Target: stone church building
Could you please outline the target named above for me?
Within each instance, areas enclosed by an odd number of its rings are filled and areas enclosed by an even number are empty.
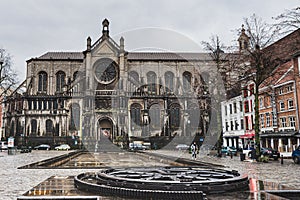
[[[5,105],[4,126],[5,137],[15,136],[17,143],[34,145],[42,143],[47,143],[52,145],[61,143],[78,144],[82,142],[98,141],[102,138],[108,138],[115,143],[122,141],[143,140],[148,140],[152,138],[188,137],[198,136],[203,137],[206,132],[209,116],[209,90],[207,86],[209,74],[204,70],[216,65],[208,53],[141,52],[126,52],[124,37],[117,43],[109,35],[109,22],[106,18],[102,23],[102,35],[94,43],[89,36],[86,42],[86,49],[82,52],[48,52],[43,55],[27,61],[26,79],[20,86],[24,87],[25,91],[21,93],[15,92],[7,98]]]

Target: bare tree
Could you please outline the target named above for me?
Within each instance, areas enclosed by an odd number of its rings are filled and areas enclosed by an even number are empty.
[[[279,64],[279,60],[274,52],[274,49],[269,46],[277,37],[278,33],[278,28],[265,22],[259,17],[254,14],[248,18],[244,18],[245,28],[244,30],[249,38],[249,46],[246,50],[246,54],[242,61],[247,70],[244,74],[243,80],[246,84],[250,82],[254,84],[254,130],[255,134],[256,154],[257,159],[260,154],[260,139],[259,132],[260,134],[259,123],[259,88],[266,78],[269,77],[274,68]]]
[[[13,88],[18,83],[17,74],[12,68],[12,62],[10,54],[4,49],[0,49],[0,85],[1,91],[0,96],[4,96],[2,95],[8,92],[7,91]]]
[[[221,118],[220,103],[224,100],[224,96],[226,88],[223,83],[226,83],[226,77],[225,75],[227,71],[223,64],[226,63],[226,57],[224,52],[225,51],[221,50],[226,48],[224,44],[220,40],[218,35],[212,35],[209,42],[203,41],[202,44],[205,50],[207,50],[214,63],[216,64],[216,70],[210,73],[210,81],[206,80],[210,83],[209,93],[212,94],[210,109],[211,115],[210,122],[211,126],[211,132],[213,131],[218,133],[217,137],[217,141],[216,147],[217,145],[218,154],[221,155],[221,149],[223,138],[221,122]]]
[[[237,31],[241,34],[238,40],[240,43],[240,47],[239,51],[235,51],[224,54],[219,48],[221,44],[219,39],[216,35],[210,42],[203,42],[205,48],[211,52],[210,54],[216,63],[219,71],[228,86],[226,91],[228,91],[238,85],[251,83],[254,84],[254,100],[255,108],[254,106],[255,118],[254,126],[256,147],[256,156],[260,155],[259,118],[259,108],[258,110],[259,103],[258,99],[259,95],[258,91],[259,87],[270,74],[276,65],[279,63],[277,58],[273,53],[273,49],[268,47],[277,37],[278,31],[278,27],[266,23],[259,17],[254,14],[252,16],[244,19],[244,25]],[[229,48],[226,48],[232,51],[233,47]],[[234,90],[236,91],[241,88],[238,87]],[[234,94],[237,95],[238,91]]]
[[[296,7],[296,8],[289,10],[285,10],[285,12],[273,18],[278,22],[274,25],[277,26],[280,30],[281,34],[283,34],[285,35],[300,28],[300,7]]]

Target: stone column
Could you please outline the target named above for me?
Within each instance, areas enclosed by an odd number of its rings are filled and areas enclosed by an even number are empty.
[[[291,142],[291,138],[288,138],[288,150],[286,151],[290,152],[292,149]]]
[[[275,139],[271,138],[271,148],[274,148],[274,140]]]
[[[282,139],[280,137],[279,142],[279,146],[278,144],[279,148],[279,151],[282,152],[283,150]]]
[[[223,137],[223,146],[227,146],[227,142],[226,138]]]

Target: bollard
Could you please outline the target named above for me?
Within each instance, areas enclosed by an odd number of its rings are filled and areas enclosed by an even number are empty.
[[[233,157],[233,153],[231,151],[230,156],[231,160]]]
[[[283,155],[281,155],[281,164],[283,164]]]

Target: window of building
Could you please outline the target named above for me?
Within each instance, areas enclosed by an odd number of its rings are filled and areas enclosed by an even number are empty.
[[[270,113],[266,113],[266,127],[270,127]]]
[[[281,119],[280,117],[281,127],[287,127],[286,117],[282,117]]]
[[[285,105],[283,101],[281,101],[279,102],[280,106],[280,110],[283,111],[285,110]]]
[[[243,112],[243,102],[242,101],[238,102],[240,103],[240,112]]]
[[[171,106],[170,111],[170,125],[172,130],[178,129],[178,128],[180,125],[180,106],[177,104],[175,104]]]
[[[35,100],[33,100],[33,110],[37,110],[37,101]]]
[[[292,85],[288,85],[290,86],[287,86],[287,92],[289,92],[293,91],[293,89]]]
[[[37,120],[33,119],[31,121],[31,134],[36,134],[37,132]]]
[[[46,121],[46,133],[49,133],[47,134],[51,133],[52,135],[53,131],[53,124],[52,120],[48,119]]]
[[[244,103],[244,109],[246,113],[249,112],[249,103],[250,102],[246,101]]]
[[[264,128],[264,115],[262,114],[260,114],[260,120],[261,128]]]
[[[49,100],[48,103],[48,109],[51,110],[52,108],[52,100]]]
[[[134,128],[139,128],[141,124],[141,105],[136,103],[134,104],[132,104],[130,108],[131,125],[132,130],[136,129]]]
[[[229,105],[230,114],[232,114],[232,104]]]
[[[43,103],[43,110],[46,110],[47,108],[47,101],[44,100]]]
[[[289,119],[289,126],[292,127],[296,127],[296,123],[295,118],[294,116],[290,116]]]
[[[235,130],[234,129],[234,125],[233,121],[230,121],[230,126],[231,124],[230,128],[231,126],[231,131]]]
[[[165,73],[165,87],[167,92],[173,92],[174,90],[174,74],[171,72],[169,71]]]
[[[279,90],[279,94],[283,94],[283,88],[280,88]]]
[[[157,77],[155,73],[156,72],[151,71],[147,73],[147,77],[148,91],[151,94],[156,94]]]
[[[41,92],[47,92],[47,73],[43,71],[41,72],[39,72],[38,77],[38,91]]]
[[[42,110],[42,101],[40,99],[38,102],[38,109],[41,110]]]
[[[238,130],[238,127],[239,125],[237,120],[235,120],[235,130]]]
[[[288,101],[288,109],[293,109],[294,107],[293,101],[294,100],[290,99]]]
[[[64,72],[62,71],[60,71],[56,73],[56,91],[58,92],[62,92],[63,90],[63,88],[65,84],[65,80],[66,76]]]
[[[235,101],[233,104],[234,113],[237,113],[237,106]]]
[[[28,100],[28,110],[32,110],[32,100]]]
[[[244,120],[242,118],[240,121],[240,122],[241,127],[240,125],[242,131],[244,128]]]
[[[54,110],[58,109],[58,105],[57,100],[54,100],[53,103],[53,109],[56,109]]]
[[[229,127],[228,122],[227,121],[226,123],[225,121],[225,125],[226,127],[225,128],[227,132]]]
[[[159,104],[155,104],[151,106],[149,111],[150,121],[151,119],[150,128],[153,130],[157,130],[161,128],[161,112],[160,112],[161,110]]]
[[[228,113],[227,112],[227,106],[225,105],[224,107],[225,115],[226,117]]]
[[[249,123],[248,116],[246,116],[245,119],[245,129],[248,130],[249,130]]]
[[[183,87],[185,91],[190,91],[191,89],[191,84],[192,76],[190,72],[186,71],[183,73]]]

